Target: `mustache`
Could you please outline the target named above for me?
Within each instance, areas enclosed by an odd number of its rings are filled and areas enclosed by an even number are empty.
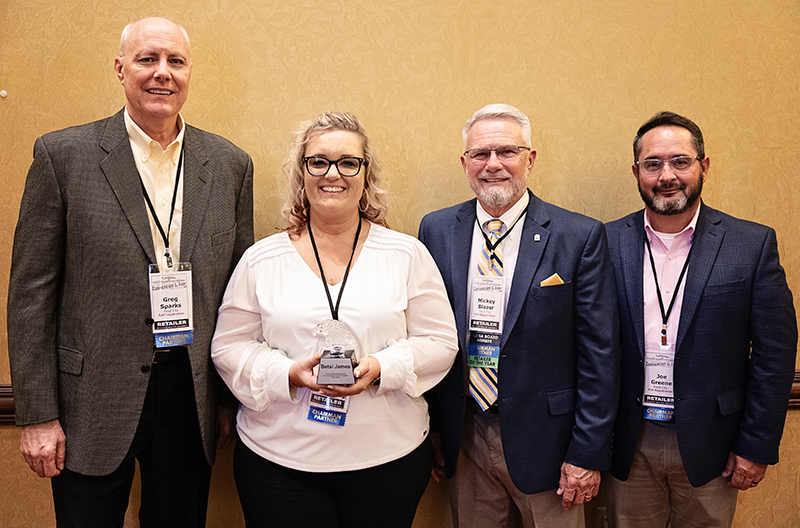
[[[685,190],[686,186],[680,183],[670,183],[668,184],[659,185],[652,188],[653,192],[665,191],[678,190]]]
[[[499,170],[494,172],[486,171],[482,171],[476,176],[480,179],[504,177],[502,178],[510,178],[512,177],[510,173],[504,169]]]

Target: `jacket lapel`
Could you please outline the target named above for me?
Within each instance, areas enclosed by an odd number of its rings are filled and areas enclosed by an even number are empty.
[[[531,287],[534,275],[539,266],[549,239],[550,232],[547,228],[550,222],[549,216],[544,207],[543,202],[529,191],[529,204],[523,226],[517,258],[508,301],[504,317],[503,334],[501,340],[501,348],[504,346],[518,318]]]
[[[467,321],[468,303],[469,266],[472,243],[473,228],[476,216],[476,198],[463,204],[457,213],[455,222],[451,228],[450,261],[450,268],[452,275],[454,310],[461,348],[466,354],[467,348],[468,323]]]
[[[725,231],[720,225],[721,219],[715,210],[701,204],[701,208],[693,238],[691,255],[687,272],[676,345],[678,351],[689,328],[709,278],[724,237]]]
[[[205,167],[209,160],[200,136],[193,127],[187,126],[185,134],[184,163],[183,175],[184,179],[183,202],[180,254],[181,261],[187,262],[191,261],[193,250],[203,222],[203,216],[210,198],[210,183],[211,175]]]
[[[100,161],[100,166],[107,179],[136,237],[151,263],[156,263],[155,253],[148,216],[142,192],[141,184],[125,126],[123,109],[108,120],[105,132],[100,141],[100,147],[109,154]]]
[[[640,354],[640,357],[644,358],[644,305],[643,294],[644,234],[644,210],[641,210],[629,219],[625,229],[620,231],[620,245],[619,250],[621,257],[621,265],[624,285],[626,290],[625,298],[628,303],[628,310],[633,320],[633,325]]]

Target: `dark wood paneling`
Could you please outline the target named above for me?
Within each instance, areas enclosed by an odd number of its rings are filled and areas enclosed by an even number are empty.
[[[0,425],[14,425],[14,403],[11,385],[0,385]]]

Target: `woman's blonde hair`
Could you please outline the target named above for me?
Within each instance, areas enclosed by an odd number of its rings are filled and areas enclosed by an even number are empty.
[[[287,230],[290,235],[299,235],[308,222],[309,203],[305,191],[305,167],[303,159],[307,144],[313,134],[338,130],[354,133],[361,137],[364,154],[363,170],[365,179],[364,190],[359,203],[359,211],[361,216],[376,224],[388,227],[385,219],[387,212],[387,192],[380,187],[380,179],[381,167],[372,150],[364,128],[356,116],[350,113],[329,111],[315,117],[311,120],[302,123],[296,134],[288,157],[283,165],[284,175],[289,179],[289,194],[281,211],[288,225]]]

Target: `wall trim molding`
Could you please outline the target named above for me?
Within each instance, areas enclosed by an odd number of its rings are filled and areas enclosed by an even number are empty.
[[[10,384],[0,385],[0,426],[5,425],[14,425],[14,414],[15,410],[13,396],[13,392]],[[795,372],[789,404],[789,409],[800,409],[800,369]]]
[[[15,410],[11,385],[0,385],[0,425],[14,425],[14,412]]]

